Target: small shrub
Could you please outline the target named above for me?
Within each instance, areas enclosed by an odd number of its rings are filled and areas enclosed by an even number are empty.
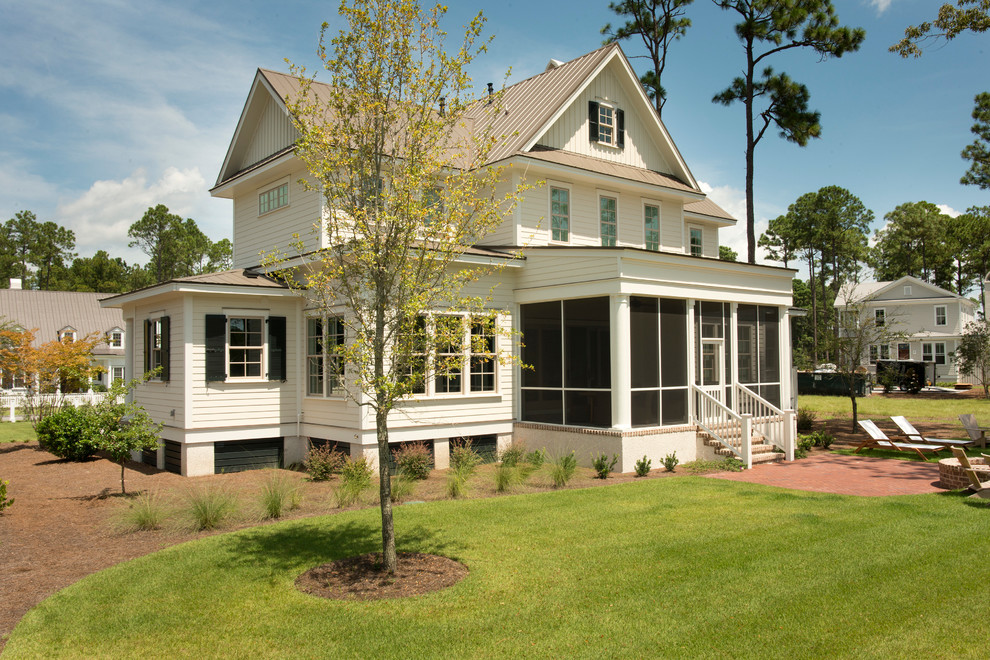
[[[617,454],[614,454],[610,462],[605,452],[592,457],[592,464],[598,479],[607,479],[608,475],[612,472],[618,460]]]
[[[518,465],[513,465],[502,462],[496,465],[494,473],[494,480],[496,492],[502,493],[511,491],[517,485],[521,483],[523,479],[523,475]]]
[[[120,515],[120,522],[124,528],[139,531],[159,530],[169,515],[160,496],[152,493],[143,492],[138,495]]]
[[[535,469],[539,469],[547,460],[547,453],[545,449],[539,449],[526,454],[525,461]]]
[[[824,430],[817,430],[808,436],[812,446],[820,447],[827,449],[832,445],[835,439],[831,434]]]
[[[345,462],[346,458],[344,454],[331,448],[331,445],[312,446],[307,454],[303,464],[304,468],[308,473],[311,480],[316,481],[322,481],[329,480],[334,474],[339,473]]]
[[[98,437],[95,432],[94,417],[90,415],[87,406],[79,408],[69,405],[42,419],[37,423],[36,430],[40,447],[58,457],[72,461],[82,461],[95,455],[99,448]]]
[[[403,444],[392,453],[399,473],[403,473],[414,479],[423,480],[427,479],[432,469],[432,455],[424,442],[409,442]]]
[[[674,472],[676,467],[680,462],[676,455],[676,451],[671,454],[665,456],[663,460],[663,464],[667,472]]]
[[[642,459],[637,460],[634,468],[636,477],[643,477],[648,475],[651,470],[651,459],[649,459],[644,455]]]
[[[271,475],[262,487],[261,500],[262,515],[263,519],[277,519],[282,517],[286,511],[298,508],[301,502],[301,493],[297,484],[283,474],[273,470]]]
[[[237,507],[237,498],[230,492],[215,487],[207,487],[201,490],[191,491],[188,496],[188,512],[195,530],[210,530],[219,528],[228,522],[233,516]]]
[[[364,491],[371,487],[373,469],[365,457],[355,460],[347,459],[340,473],[340,482],[334,494],[338,507],[342,508],[358,501]]]
[[[414,491],[416,481],[403,473],[397,475],[390,478],[390,500],[394,503],[400,503],[411,497]]]
[[[744,462],[734,456],[729,456],[721,461],[721,469],[726,471],[739,472],[745,468]]]
[[[0,515],[7,508],[13,504],[15,500],[7,497],[7,488],[10,482],[6,481],[0,481]]]
[[[498,457],[500,462],[511,467],[516,467],[520,462],[524,461],[527,454],[525,445],[521,442],[517,443],[515,442],[501,451]]]
[[[553,460],[551,465],[550,474],[554,487],[559,488],[565,486],[573,476],[577,468],[576,458],[573,451],[571,453],[562,455]]]
[[[480,454],[473,450],[471,438],[468,438],[462,441],[455,441],[451,450],[450,457],[450,467],[455,471],[462,471],[469,477],[483,460]]]
[[[799,459],[807,457],[808,454],[814,445],[814,440],[812,436],[799,436],[796,449],[795,450],[795,458]]]
[[[806,408],[798,408],[796,419],[796,425],[799,432],[809,431],[811,430],[816,419],[816,411]]]

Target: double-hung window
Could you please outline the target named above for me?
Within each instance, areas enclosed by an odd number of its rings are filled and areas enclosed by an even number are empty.
[[[880,353],[880,360],[890,360],[890,356],[891,354],[890,349],[890,345],[886,344],[879,345]]]
[[[434,330],[437,349],[435,365],[435,393],[440,394],[462,393],[462,378],[464,367],[464,327],[463,318],[459,316],[436,316],[434,320]]]
[[[154,379],[165,382],[170,380],[169,368],[170,332],[170,317],[164,316],[144,320],[144,372],[159,370]]]
[[[885,309],[874,309],[875,327],[883,327],[885,324]]]
[[[342,317],[329,317],[325,319],[319,318],[307,318],[307,394],[311,396],[322,396],[342,394],[344,385],[343,357],[339,352],[344,343],[344,332]]]
[[[288,205],[288,183],[284,183],[259,194],[259,215],[263,215],[277,209]]]
[[[115,328],[109,332],[107,336],[107,342],[110,348],[118,349],[123,348],[123,331],[118,328]]]
[[[569,190],[564,188],[551,187],[551,241],[567,242],[569,238]]]
[[[644,206],[644,232],[645,246],[647,250],[658,251],[660,243],[660,224],[659,226],[660,211],[658,206],[649,204]]]
[[[876,364],[878,357],[878,345],[869,345],[869,360],[870,364]]]
[[[228,373],[231,379],[244,378],[262,378],[264,371],[263,357],[264,351],[264,335],[263,331],[264,319],[256,317],[230,317],[229,322],[228,351]]]
[[[934,360],[936,364],[942,365],[946,364],[946,347],[944,342],[935,342],[935,353]]]
[[[927,342],[922,344],[922,360],[925,362],[933,362],[933,344]]]
[[[703,230],[699,227],[689,227],[689,251],[692,256],[703,256]]]
[[[287,372],[286,329],[286,317],[268,316],[266,311],[245,310],[227,314],[207,314],[205,318],[205,378],[207,383],[230,381],[254,381],[266,379],[270,381],[285,381]]]
[[[591,142],[621,149],[624,147],[625,138],[624,115],[623,110],[615,107],[610,103],[591,100],[589,104],[589,137]]]
[[[617,235],[617,204],[615,198],[603,196],[599,198],[600,202],[600,224],[601,242],[602,246],[615,246]]]
[[[944,305],[936,305],[934,309],[935,309],[935,326],[947,326],[947,307]]]
[[[494,392],[496,388],[495,384],[496,372],[496,334],[494,326],[494,319],[473,320],[471,324],[470,363],[470,392]]]

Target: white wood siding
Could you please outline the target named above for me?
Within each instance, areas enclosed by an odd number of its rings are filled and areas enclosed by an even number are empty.
[[[167,301],[135,306],[133,336],[126,339],[134,342],[134,363],[128,377],[137,377],[144,373],[145,348],[145,320],[155,319],[165,316],[169,316],[170,330],[170,358],[169,362],[170,378],[168,382],[153,380],[140,385],[135,389],[135,398],[155,421],[163,424],[167,427],[183,427],[186,423],[183,385],[185,374],[185,367],[182,356],[184,342],[183,333],[184,316],[181,299],[176,296]],[[170,414],[173,409],[176,415]]]
[[[278,298],[196,295],[193,301],[192,337],[186,340],[192,342],[193,391],[192,396],[192,428],[231,427],[295,423],[296,400],[297,388],[295,379],[300,372],[297,356],[298,301],[293,298]],[[256,310],[259,316],[286,316],[286,382],[274,381],[240,382],[233,381],[205,383],[205,318],[207,314],[229,314],[225,309]]]
[[[278,102],[266,93],[265,98],[265,104],[241,161],[234,166],[233,171],[239,171],[291,145],[300,136]]]
[[[643,121],[633,109],[632,96],[612,70],[619,65],[614,63],[601,72],[577,98],[574,102],[538,141],[540,145],[551,147],[661,172],[672,173],[671,168],[649,136],[649,132]],[[621,149],[592,142],[589,138],[588,101],[605,101],[624,111],[625,133],[625,146]]]
[[[678,202],[664,201],[661,211],[661,249],[678,252],[685,252],[684,231],[683,204]]]
[[[270,252],[279,247],[290,256],[295,256],[295,251],[288,247],[295,232],[306,242],[306,250],[319,248],[319,236],[317,231],[322,215],[322,197],[318,192],[304,189],[298,182],[301,172],[260,183],[256,188],[234,197],[234,268],[245,268],[259,265],[262,260],[261,254]],[[289,183],[289,202],[287,206],[268,213],[262,216],[258,215],[260,193],[282,182]]]

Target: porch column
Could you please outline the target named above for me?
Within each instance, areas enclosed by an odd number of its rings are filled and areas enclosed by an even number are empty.
[[[729,365],[729,372],[727,375],[733,394],[731,409],[738,410],[736,398],[736,391],[735,386],[739,383],[738,372],[738,365],[739,361],[737,353],[738,349],[737,321],[738,303],[732,302],[730,305],[730,318],[729,331],[725,339],[726,345],[726,353],[730,356]]]
[[[696,403],[696,397],[690,387],[697,383],[696,368],[697,350],[695,333],[696,329],[695,320],[695,299],[686,299],[687,313],[687,321],[688,325],[687,336],[688,362],[687,367],[689,392],[688,403],[689,421],[694,424],[697,418]]]
[[[630,333],[630,300],[628,294],[611,295],[610,318],[611,397],[612,415],[612,427],[618,429],[631,429],[631,360]]]
[[[778,325],[779,341],[780,396],[779,407],[784,410],[796,408],[793,396],[792,384],[793,362],[793,353],[791,339],[791,321],[787,307],[780,306],[778,316],[780,320]]]

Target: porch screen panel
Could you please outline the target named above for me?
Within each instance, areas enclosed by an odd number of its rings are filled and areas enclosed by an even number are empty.
[[[761,396],[775,405],[780,406],[780,353],[779,330],[779,310],[774,307],[760,306],[759,311],[760,325],[760,370]]]
[[[630,325],[631,385],[633,389],[631,396],[631,421],[633,426],[655,426],[660,424],[660,352],[659,319],[659,300],[655,298],[630,297]]]
[[[562,305],[560,301],[522,305],[520,309],[520,319],[523,336],[522,358],[524,363],[534,368],[522,370],[521,417],[525,421],[555,424],[563,424],[562,359],[563,342],[562,331]]]
[[[563,301],[564,341],[565,424],[598,427],[611,427],[611,405],[610,382],[611,377],[610,320],[610,299],[604,297]]]
[[[660,299],[660,334],[661,394],[661,424],[670,425],[686,423],[688,418],[688,343],[687,306],[685,300]]]
[[[757,306],[753,305],[739,305],[737,309],[737,335],[738,373],[739,383],[749,384],[758,382],[758,350],[757,339],[758,335]]]

